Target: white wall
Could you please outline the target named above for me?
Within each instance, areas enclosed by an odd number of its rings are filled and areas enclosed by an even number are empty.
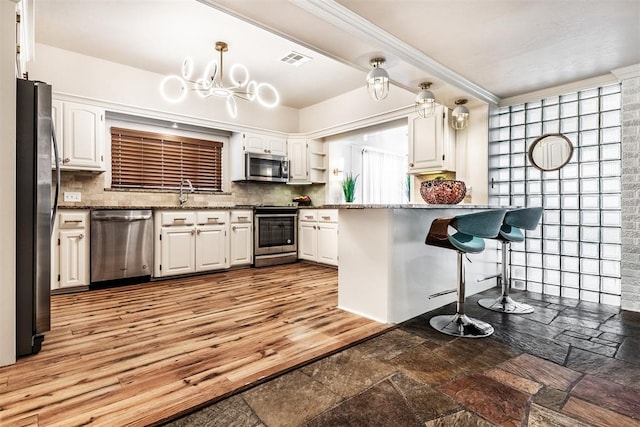
[[[15,363],[15,204],[15,136],[15,112],[16,92],[15,69],[15,2],[10,0],[0,0],[0,94],[0,150],[2,154],[0,158],[0,198],[3,202],[0,208],[0,235],[2,239],[0,246],[0,366]]]
[[[29,63],[28,67],[31,79],[44,81],[52,85],[54,93],[67,94],[121,105],[125,112],[131,106],[147,110],[147,115],[163,118],[170,114],[172,120],[192,123],[204,120],[216,122],[218,128],[226,130],[238,130],[239,126],[243,127],[283,132],[298,132],[298,109],[280,106],[273,109],[266,109],[254,103],[238,101],[238,119],[233,119],[227,114],[224,100],[215,99],[204,100],[196,96],[187,96],[183,102],[173,103],[164,100],[160,92],[160,84],[164,76],[128,66],[37,43],[35,49],[35,61]]]
[[[362,87],[343,94],[328,100],[300,110],[299,121],[299,132],[304,133],[317,132],[364,119],[403,109],[414,104],[415,100],[415,94],[399,87],[392,86],[387,98],[382,101],[375,101],[371,99],[365,87],[363,74],[363,83]]]

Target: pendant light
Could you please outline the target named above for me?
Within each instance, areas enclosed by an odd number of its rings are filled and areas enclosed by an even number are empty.
[[[420,90],[417,95],[415,103],[415,110],[418,115],[424,118],[430,117],[434,114],[435,110],[436,102],[434,94],[429,89],[432,84],[431,82],[424,82],[419,85]]]
[[[389,92],[389,74],[381,67],[385,62],[385,58],[374,58],[369,61],[373,68],[367,75],[366,79],[368,92],[372,98],[377,101],[385,99]]]
[[[467,103],[467,99],[460,99],[455,101],[456,106],[453,110],[451,114],[451,127],[457,130],[461,130],[467,127],[469,119],[469,109],[463,105]]]

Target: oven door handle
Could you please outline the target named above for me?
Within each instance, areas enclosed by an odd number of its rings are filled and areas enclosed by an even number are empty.
[[[297,217],[297,214],[256,214],[255,216],[256,218],[273,217],[287,217],[292,218]]]

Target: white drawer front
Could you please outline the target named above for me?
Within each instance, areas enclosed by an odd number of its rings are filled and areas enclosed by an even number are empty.
[[[231,222],[234,223],[251,223],[253,219],[253,212],[249,210],[245,210],[241,211],[231,211]]]
[[[85,228],[88,224],[87,225],[88,217],[88,212],[76,212],[72,213],[68,212],[61,212],[59,218],[59,222],[58,227],[62,229],[77,228]]]
[[[214,210],[210,211],[201,211],[197,212],[197,224],[224,224],[228,222],[228,215],[229,215],[228,211],[221,211]]]
[[[319,222],[338,222],[338,210],[332,209],[322,209],[317,211],[318,221]]]
[[[161,225],[165,226],[194,225],[196,220],[196,215],[194,212],[186,211],[179,212],[161,212]]]
[[[300,209],[298,212],[298,217],[299,221],[304,222],[316,222],[318,219],[318,210],[314,209]]]

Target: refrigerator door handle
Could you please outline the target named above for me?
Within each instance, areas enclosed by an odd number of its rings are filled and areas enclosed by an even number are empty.
[[[55,129],[52,122],[51,130],[52,128],[52,141],[55,160],[56,172],[56,185],[50,222],[51,222],[50,232],[52,236],[56,219],[58,207],[58,201],[60,186],[60,181],[61,177],[59,155]]]

